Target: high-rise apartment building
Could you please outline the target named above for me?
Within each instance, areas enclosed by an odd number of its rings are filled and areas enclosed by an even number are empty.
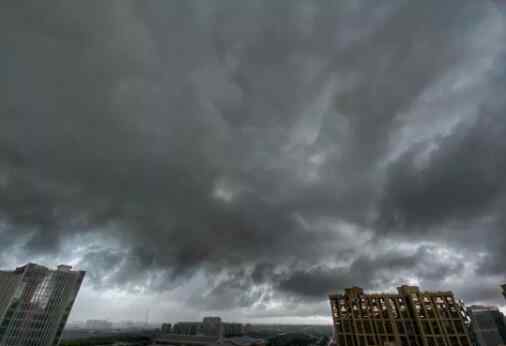
[[[506,344],[506,327],[504,321],[504,316],[497,307],[477,306],[471,306],[468,310],[471,320],[471,336],[474,343],[480,346],[496,346]]]
[[[55,346],[59,344],[61,335],[85,274],[85,271],[72,271],[70,266],[61,265],[55,271],[42,266],[31,263],[12,271],[0,271],[0,346]]]
[[[403,286],[398,288],[398,294],[364,294],[363,290],[357,287],[346,289],[344,294],[339,295],[333,294],[329,296],[334,326],[335,340],[338,346],[368,346],[387,345],[410,346],[470,346],[471,342],[468,334],[468,326],[470,322],[463,304],[455,299],[452,292],[421,292],[416,286]]]

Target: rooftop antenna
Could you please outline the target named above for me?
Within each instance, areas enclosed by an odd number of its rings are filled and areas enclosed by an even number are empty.
[[[148,326],[149,318],[149,311],[150,313],[149,307],[146,311],[145,324],[145,328],[149,327]]]

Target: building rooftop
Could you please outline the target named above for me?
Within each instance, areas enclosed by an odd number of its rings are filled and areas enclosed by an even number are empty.
[[[415,286],[410,286],[404,285],[397,288],[398,293],[388,292],[387,293],[379,292],[365,293],[363,289],[359,287],[346,288],[344,294],[336,293],[330,293],[329,298],[333,299],[344,296],[357,296],[366,295],[370,297],[393,297],[401,295],[418,294],[431,296],[442,295],[453,295],[452,291],[420,291],[419,287]]]

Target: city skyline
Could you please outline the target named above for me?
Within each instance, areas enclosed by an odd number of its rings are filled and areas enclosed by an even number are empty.
[[[391,0],[372,3],[366,0],[250,1],[224,0],[147,1],[137,0],[56,0],[50,3],[32,0],[0,3],[0,95],[0,271],[35,262],[52,268],[64,262],[87,273],[70,320],[138,320],[163,321],[198,320],[205,316],[220,316],[226,321],[265,323],[330,323],[327,294],[357,285],[369,292],[392,292],[400,285],[416,285],[432,291],[451,290],[468,304],[493,305],[506,312],[500,285],[506,282],[506,23],[506,4],[498,0]]]

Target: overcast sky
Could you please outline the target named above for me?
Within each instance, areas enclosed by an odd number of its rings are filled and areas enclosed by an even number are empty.
[[[197,319],[212,313],[236,321],[326,323],[330,318],[327,293],[357,284],[370,291],[389,290],[408,282],[429,290],[452,290],[468,303],[505,304],[498,285],[506,281],[506,3],[501,0],[286,1],[282,0],[69,1],[15,0],[0,3],[0,269],[11,269],[32,260],[50,266],[65,262],[89,271],[70,319],[144,320],[147,309],[152,321]]]

